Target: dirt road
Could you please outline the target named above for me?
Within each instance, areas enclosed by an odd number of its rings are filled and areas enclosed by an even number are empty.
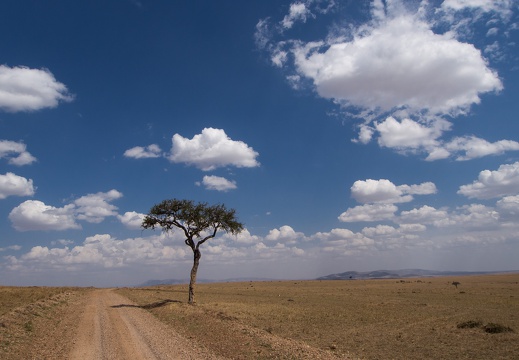
[[[79,324],[77,333],[69,359],[73,360],[106,359],[133,359],[137,360],[148,359],[218,359],[173,331],[164,324],[157,320],[154,316],[132,303],[126,298],[119,295],[108,289],[101,289],[91,292]]]

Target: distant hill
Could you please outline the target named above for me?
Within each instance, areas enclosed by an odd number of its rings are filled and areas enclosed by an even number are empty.
[[[402,278],[425,277],[452,276],[477,275],[505,273],[519,273],[519,271],[472,272],[452,271],[441,271],[418,269],[402,269],[398,270],[378,270],[366,272],[349,271],[341,273],[331,274],[317,278],[316,280],[334,280],[377,279],[397,279]],[[188,284],[190,279],[164,279],[162,280],[149,280],[141,284],[134,287],[143,287],[165,285]],[[280,279],[264,278],[254,278],[244,277],[242,278],[233,278],[218,280],[198,279],[196,283],[233,282],[262,281],[280,281]]]
[[[365,272],[349,271],[341,273],[332,274],[317,278],[317,280],[337,280],[370,279],[383,279],[421,277],[453,276],[474,275],[479,275],[497,273],[504,273],[502,272],[474,272],[452,271],[441,271],[417,269],[403,269],[399,270],[380,270]]]

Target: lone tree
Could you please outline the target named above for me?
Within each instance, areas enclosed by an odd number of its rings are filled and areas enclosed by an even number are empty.
[[[185,244],[193,250],[194,260],[190,276],[189,293],[189,304],[195,304],[195,296],[194,292],[198,267],[201,256],[200,247],[206,241],[216,236],[218,229],[233,234],[239,234],[243,229],[243,224],[238,221],[234,209],[227,209],[223,204],[219,204],[210,206],[206,203],[195,203],[189,200],[169,199],[153,206],[148,214],[144,218],[141,226],[145,229],[154,229],[158,226],[165,232],[169,232],[177,228],[183,230],[185,237]]]

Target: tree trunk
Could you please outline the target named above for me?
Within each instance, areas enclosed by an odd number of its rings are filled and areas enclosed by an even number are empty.
[[[196,304],[194,291],[195,289],[196,279],[199,262],[201,257],[201,253],[198,249],[194,249],[196,250],[193,250],[194,254],[194,260],[193,265],[190,276],[189,293],[189,298],[188,303],[192,305]]]

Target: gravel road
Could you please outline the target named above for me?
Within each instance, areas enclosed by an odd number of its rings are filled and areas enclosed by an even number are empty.
[[[202,348],[191,341],[181,336],[155,318],[152,314],[138,307],[128,299],[108,289],[98,289],[91,292],[86,302],[73,341],[73,346],[68,358],[72,360],[129,359],[139,360],[148,359],[220,359]]]

